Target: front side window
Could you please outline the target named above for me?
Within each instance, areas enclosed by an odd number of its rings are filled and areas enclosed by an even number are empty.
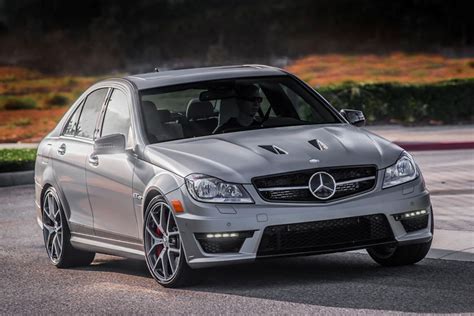
[[[326,106],[304,88],[300,83],[288,76],[280,77],[255,78],[251,79],[230,79],[143,90],[140,93],[144,126],[150,143],[186,138],[257,129],[300,125],[341,123],[340,119]]]
[[[78,122],[76,135],[82,137],[92,139],[94,135],[95,128],[98,116],[108,91],[108,88],[103,88],[94,91],[88,95],[86,99]]]
[[[120,90],[114,89],[111,95],[111,97],[108,103],[103,123],[101,136],[120,133],[124,135],[126,140],[128,137],[130,126],[130,115],[127,98],[126,94]]]

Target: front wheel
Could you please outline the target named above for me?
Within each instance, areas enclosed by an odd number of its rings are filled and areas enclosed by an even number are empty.
[[[154,279],[161,285],[165,287],[177,287],[187,285],[193,278],[193,272],[186,262],[180,233],[171,207],[159,196],[152,199],[149,204],[145,213],[144,230],[144,247],[147,266]]]
[[[371,248],[367,249],[368,254],[372,257],[373,260],[380,264],[384,266],[395,266],[408,265],[416,263],[424,259],[430,249],[431,245],[431,241],[428,242],[401,246],[378,246]]]

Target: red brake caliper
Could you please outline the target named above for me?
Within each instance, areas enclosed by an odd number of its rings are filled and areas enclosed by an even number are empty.
[[[158,258],[160,254],[163,249],[163,244],[161,244],[156,246],[156,255]],[[163,235],[159,228],[157,226],[156,228],[156,232],[158,237],[162,238],[163,236]]]

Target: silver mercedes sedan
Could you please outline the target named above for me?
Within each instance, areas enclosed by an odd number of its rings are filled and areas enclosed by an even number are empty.
[[[37,220],[43,232],[45,247],[51,263],[60,268],[91,264],[96,252],[145,260],[151,274],[159,284],[168,287],[181,286],[193,280],[199,268],[254,261],[262,258],[316,254],[365,249],[376,262],[386,266],[413,264],[423,259],[429,250],[433,234],[433,216],[430,198],[420,171],[411,155],[392,143],[361,128],[366,121],[362,112],[353,110],[336,111],[321,95],[299,79],[283,70],[261,65],[234,66],[155,72],[102,81],[92,86],[80,96],[56,127],[39,145],[35,171]]]

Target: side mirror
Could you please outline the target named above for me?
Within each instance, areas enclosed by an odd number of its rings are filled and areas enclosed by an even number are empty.
[[[105,154],[112,154],[125,152],[125,136],[122,134],[112,134],[110,135],[104,136],[95,140],[94,147],[94,154],[98,155]]]
[[[366,121],[365,117],[362,111],[355,110],[349,109],[341,109],[340,114],[351,124],[360,127],[365,125]]]

